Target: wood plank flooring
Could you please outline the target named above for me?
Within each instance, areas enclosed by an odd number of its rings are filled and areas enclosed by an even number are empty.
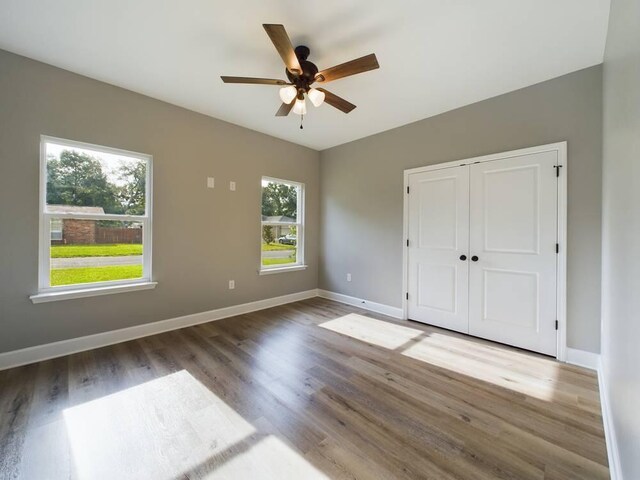
[[[593,372],[528,353],[411,322],[403,322],[317,298],[0,372],[0,478],[5,479],[298,479],[609,479],[596,376]]]

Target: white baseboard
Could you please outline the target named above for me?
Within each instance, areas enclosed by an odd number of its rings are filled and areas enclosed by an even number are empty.
[[[350,296],[324,290],[318,288],[318,296],[357,307],[396,318],[403,318],[403,313],[402,308],[393,307],[386,305]]]
[[[567,363],[587,368],[594,370],[597,370],[599,366],[600,355],[598,354],[582,350],[570,348],[566,348],[566,363]]]
[[[601,356],[598,361],[598,366],[597,368],[601,407],[606,441],[610,476],[611,480],[623,480],[619,452],[609,397],[608,383],[602,358]]]
[[[186,327],[243,314],[319,296],[317,289],[301,292],[213,310],[111,331],[56,342],[3,353],[0,353],[0,370],[6,369],[93,349]]]

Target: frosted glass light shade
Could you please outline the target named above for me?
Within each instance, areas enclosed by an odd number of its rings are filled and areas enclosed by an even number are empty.
[[[325,93],[321,91],[314,88],[311,88],[307,94],[311,102],[315,107],[319,107],[324,102],[325,98]]]
[[[307,111],[306,107],[306,103],[304,99],[297,99],[293,107],[293,113],[295,114],[302,115],[306,115]]]
[[[294,85],[290,85],[280,89],[279,92],[280,99],[286,104],[290,104],[297,95],[297,90]]]

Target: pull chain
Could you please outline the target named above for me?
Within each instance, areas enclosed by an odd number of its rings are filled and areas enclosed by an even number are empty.
[[[304,115],[301,115],[301,118],[300,129],[303,129],[303,121]]]

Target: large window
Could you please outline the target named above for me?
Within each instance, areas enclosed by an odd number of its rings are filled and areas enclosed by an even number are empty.
[[[263,177],[262,182],[261,263],[261,272],[267,273],[304,267],[304,185],[299,183],[271,178]]]
[[[41,170],[39,288],[40,294],[72,290],[143,283],[151,281],[151,156],[43,136],[41,140]]]

